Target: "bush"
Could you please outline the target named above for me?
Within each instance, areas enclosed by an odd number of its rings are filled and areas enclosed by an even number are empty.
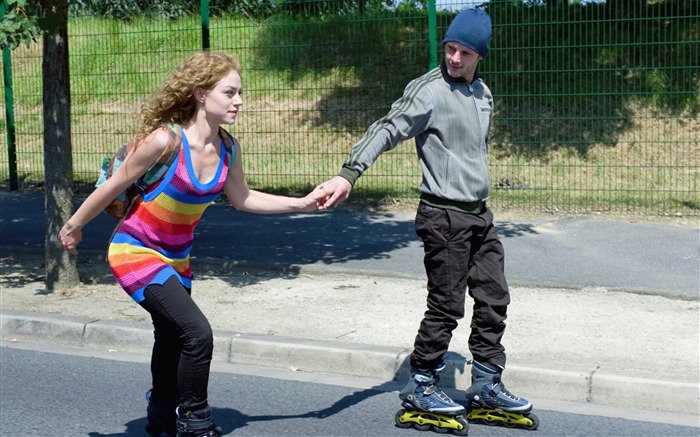
[[[69,3],[69,16],[90,16],[128,20],[136,16],[143,15],[155,15],[164,18],[170,19],[179,17],[199,10],[199,2],[186,0],[71,0]]]

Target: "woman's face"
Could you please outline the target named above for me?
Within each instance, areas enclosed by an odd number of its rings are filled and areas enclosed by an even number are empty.
[[[203,105],[208,119],[212,122],[218,124],[233,124],[243,103],[241,95],[242,89],[240,74],[233,69],[219,81],[212,90],[203,92]]]

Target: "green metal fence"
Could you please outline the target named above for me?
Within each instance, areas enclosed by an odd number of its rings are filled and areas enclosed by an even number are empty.
[[[490,140],[490,157],[493,186],[491,201],[493,208],[535,212],[634,214],[700,216],[700,14],[697,3],[680,0],[620,0],[610,4],[493,0],[484,3],[495,24],[491,51],[479,69],[495,96],[495,118]],[[441,60],[441,36],[457,10],[474,6],[474,1],[393,2],[335,1],[242,2],[256,6],[229,11],[221,1],[203,2],[205,13],[173,19],[133,16],[129,21],[76,15],[69,20],[69,34],[75,188],[84,194],[90,191],[103,156],[112,152],[133,133],[140,104],[152,93],[172,68],[203,46],[236,54],[243,64],[244,106],[236,124],[230,128],[243,144],[244,166],[251,186],[261,190],[298,194],[336,174],[349,150],[373,120],[383,115],[408,82]],[[19,190],[40,187],[43,179],[42,109],[41,68],[41,43],[15,49],[11,57],[15,144]],[[407,142],[381,158],[357,183],[352,198],[416,199],[420,175],[412,142]],[[10,161],[5,109],[0,127],[0,184],[10,189]]]

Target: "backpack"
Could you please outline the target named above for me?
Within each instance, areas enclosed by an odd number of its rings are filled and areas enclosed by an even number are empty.
[[[178,157],[182,142],[182,128],[178,125],[167,125],[170,136],[170,140],[166,148],[156,162],[139,178],[133,184],[120,194],[105,208],[105,212],[113,218],[120,219],[126,216],[137,197],[142,195],[153,185],[162,179],[167,172],[170,166]],[[94,187],[98,187],[111,177],[120,166],[133,147],[132,142],[121,145],[115,154],[103,158],[100,174]],[[220,128],[219,133],[224,142],[229,161],[229,169],[234,165],[234,150],[235,140],[225,129]]]

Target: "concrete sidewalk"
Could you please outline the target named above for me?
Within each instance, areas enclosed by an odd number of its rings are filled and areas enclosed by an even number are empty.
[[[698,415],[698,302],[663,297],[602,290],[587,290],[513,288],[508,327],[504,341],[510,359],[503,379],[514,393],[533,398],[585,402],[604,405]],[[340,373],[388,381],[406,379],[407,359],[424,307],[425,283],[416,279],[319,273],[303,270],[291,276],[230,270],[223,277],[206,274],[206,265],[194,265],[201,273],[192,294],[215,329],[215,361],[281,367],[292,371]],[[109,281],[109,273],[98,271],[99,261],[80,270],[87,273],[85,286],[65,293],[46,293],[40,280],[31,279],[41,268],[30,269],[27,255],[0,259],[2,274],[2,301],[0,307],[0,329],[3,342],[51,342],[100,351],[136,352],[148,356],[153,341],[148,314]],[[464,389],[469,385],[467,322],[456,330],[449,356],[454,365],[442,379],[442,385]],[[227,269],[221,265],[214,275]]]
[[[499,223],[506,251],[512,296],[505,342],[509,362],[503,380],[511,390],[526,397],[580,402],[698,415],[700,404],[699,236],[697,222],[646,223],[594,220],[584,217],[513,217]],[[216,335],[215,360],[287,368],[291,371],[326,372],[403,381],[407,373],[407,360],[425,305],[425,285],[420,246],[413,232],[410,213],[377,213],[338,211],[321,215],[253,216],[233,212],[224,205],[213,205],[198,229],[196,252],[207,256],[193,256],[193,269],[197,275],[192,295],[209,318]],[[0,335],[3,342],[49,342],[95,349],[150,354],[152,335],[149,316],[117,287],[103,259],[106,242],[114,222],[104,216],[92,223],[79,257],[83,287],[63,293],[45,293],[43,281],[43,205],[40,198],[0,195]],[[469,384],[468,320],[455,331],[449,356],[454,365],[441,382],[446,386],[465,389]]]

